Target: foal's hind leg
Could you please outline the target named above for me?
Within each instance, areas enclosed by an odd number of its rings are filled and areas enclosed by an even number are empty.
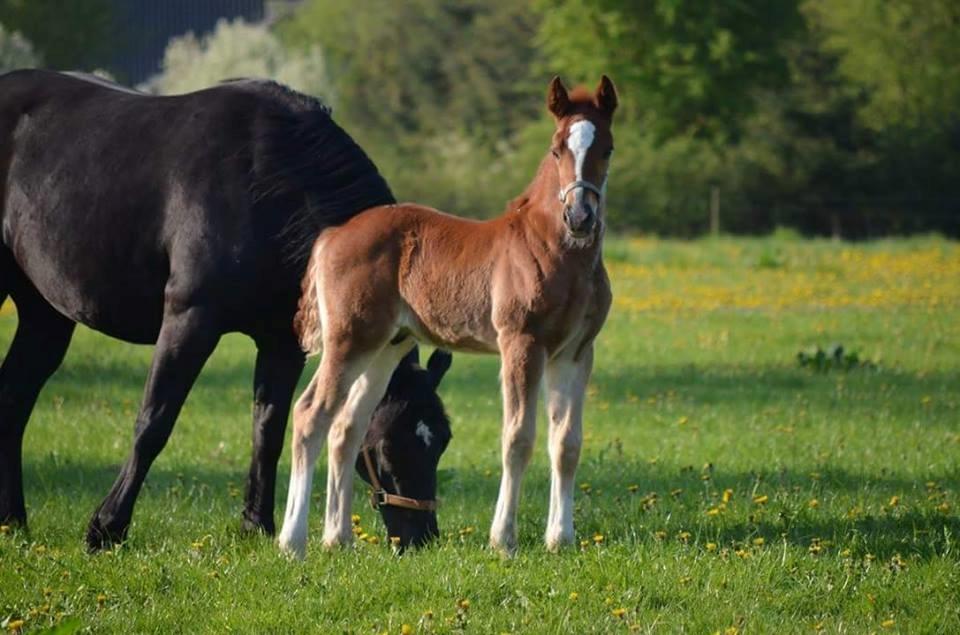
[[[301,559],[306,554],[307,524],[314,467],[324,440],[329,434],[327,499],[324,546],[348,543],[352,538],[350,523],[350,505],[352,497],[353,466],[373,411],[385,392],[392,372],[401,358],[413,347],[413,340],[357,356],[345,347],[326,344],[319,369],[294,408],[292,444],[292,468],[284,521],[279,540],[281,549]]]
[[[258,351],[254,379],[253,451],[247,484],[245,508],[243,514],[243,527],[247,530],[261,530],[271,535],[276,531],[273,517],[277,466],[282,449],[289,410],[294,391],[304,365],[304,356],[294,336],[290,334],[278,339],[257,339]]]
[[[328,435],[328,473],[326,506],[323,543],[325,547],[347,544],[352,541],[351,510],[353,496],[354,466],[374,410],[386,392],[392,374],[402,357],[408,353],[415,343],[411,338],[404,342],[386,347],[371,362],[364,373],[356,379],[350,389],[345,402],[336,415]]]
[[[90,522],[86,539],[88,548],[93,551],[125,538],[137,496],[152,463],[166,443],[184,401],[203,365],[213,350],[219,338],[220,331],[212,315],[202,307],[192,307],[176,312],[168,313],[164,318],[147,381],[143,401],[136,422],[133,449],[108,495],[95,512]]]
[[[45,382],[60,365],[67,350],[75,324],[57,312],[31,288],[17,295],[18,324],[15,336],[0,370],[0,523],[26,524],[27,519],[24,500],[22,478],[22,442],[25,428],[37,398]]]
[[[562,354],[548,362],[546,370],[547,406],[549,425],[549,448],[551,475],[549,514],[545,537],[546,545],[549,550],[554,551],[574,541],[573,507],[575,474],[579,460],[582,442],[582,416],[585,391],[592,367],[593,352],[591,344],[582,352],[579,359],[574,359],[572,355]]]

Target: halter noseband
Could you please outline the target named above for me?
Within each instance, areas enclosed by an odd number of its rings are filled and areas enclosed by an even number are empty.
[[[602,191],[591,182],[583,180],[576,180],[571,182],[559,190],[559,201],[564,202],[568,194],[575,189],[582,188],[594,192],[598,198],[602,198]]]
[[[375,510],[385,506],[391,506],[420,511],[436,511],[438,504],[436,500],[423,500],[400,496],[386,492],[381,485],[367,446],[364,445],[361,450],[372,487],[370,495],[370,506]]]

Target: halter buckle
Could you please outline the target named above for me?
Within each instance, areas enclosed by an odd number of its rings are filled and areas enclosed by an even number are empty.
[[[370,504],[372,509],[377,510],[382,507],[387,505],[387,494],[385,490],[381,488],[382,489],[370,489]]]

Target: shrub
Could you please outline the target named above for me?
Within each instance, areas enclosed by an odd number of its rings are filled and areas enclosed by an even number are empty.
[[[40,65],[40,57],[34,51],[30,42],[16,31],[8,31],[0,24],[0,73],[22,68],[34,67]]]
[[[162,74],[148,82],[147,89],[166,94],[189,92],[211,86],[223,80],[246,77],[267,78],[283,83],[296,90],[331,100],[332,96],[323,55],[317,46],[300,51],[288,51],[266,26],[246,23],[242,18],[232,21],[220,20],[210,35],[200,38],[191,33],[171,39],[165,51]]]

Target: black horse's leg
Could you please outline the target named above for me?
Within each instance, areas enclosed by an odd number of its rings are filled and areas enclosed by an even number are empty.
[[[304,355],[292,334],[281,342],[258,340],[258,352],[254,377],[253,450],[247,484],[245,506],[243,514],[243,529],[249,531],[262,531],[270,535],[275,533],[274,515],[275,487],[277,466],[283,446],[288,416],[294,391],[304,365]]]
[[[45,382],[61,364],[73,333],[74,323],[60,314],[32,291],[18,296],[18,324],[15,336],[0,370],[0,523],[13,523],[25,525],[27,520],[22,483],[22,444],[25,428],[37,398]]]
[[[168,313],[164,318],[147,381],[143,401],[136,421],[133,449],[112,488],[91,519],[86,538],[88,549],[94,551],[125,538],[137,496],[152,463],[167,442],[182,405],[199,372],[219,340],[220,331],[216,323],[203,308],[192,307],[175,314]]]

